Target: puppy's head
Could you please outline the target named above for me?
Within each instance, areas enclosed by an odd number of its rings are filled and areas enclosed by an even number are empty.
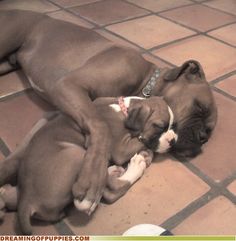
[[[163,99],[159,97],[150,97],[149,99],[139,100],[132,100],[129,107],[128,111],[128,115],[125,121],[125,125],[131,132],[133,136],[137,136],[142,143],[146,144],[144,145],[155,152],[163,153],[168,151],[171,147],[177,140],[177,136],[173,128],[174,124],[174,119],[173,114],[171,110]]]
[[[163,78],[165,88],[163,92],[164,99],[174,112],[176,122],[178,123],[177,127],[178,139],[176,143],[172,148],[173,152],[181,156],[189,157],[193,157],[200,153],[202,145],[207,142],[215,126],[217,118],[217,111],[214,99],[210,87],[206,80],[205,75],[201,66],[197,61],[191,60],[186,62],[181,66],[168,71],[166,73]]]

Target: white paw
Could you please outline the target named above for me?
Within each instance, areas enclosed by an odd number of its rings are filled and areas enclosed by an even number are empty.
[[[131,159],[127,169],[125,173],[118,179],[130,182],[132,184],[138,180],[143,174],[147,166],[146,165],[145,159],[142,155],[138,154],[135,154]]]
[[[85,199],[81,201],[77,200],[79,199],[74,199],[74,204],[76,208],[80,211],[84,211],[84,212],[88,211],[91,207],[92,206],[92,202],[86,199]]]
[[[82,200],[84,201],[79,201],[78,199],[74,199],[74,204],[77,210],[87,213],[89,215],[91,215],[93,213],[97,206],[100,200],[96,202],[96,201],[92,203],[92,202],[86,199]]]
[[[167,151],[170,149],[171,145],[170,147],[170,142],[173,140],[177,141],[178,137],[176,133],[172,130],[168,130],[167,132],[163,133],[159,139],[159,145],[155,152],[162,153],[168,152]]]

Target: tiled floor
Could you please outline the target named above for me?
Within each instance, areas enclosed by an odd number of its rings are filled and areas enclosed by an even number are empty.
[[[216,129],[210,141],[205,145],[203,153],[189,162],[181,163],[169,155],[160,156],[151,166],[140,181],[122,198],[112,205],[101,204],[92,217],[79,213],[74,209],[70,209],[68,217],[61,222],[53,225],[45,225],[45,223],[34,223],[34,234],[110,234],[121,234],[131,226],[141,223],[150,223],[164,226],[177,235],[192,234],[236,234],[236,150],[235,146],[236,132],[235,124],[236,118],[236,0],[230,0],[61,0],[5,0],[0,2],[0,9],[9,9],[13,8],[33,10],[42,12],[56,18],[62,19],[93,29],[115,42],[139,49],[144,57],[160,66],[172,66],[179,65],[187,59],[196,59],[200,61],[205,69],[206,75],[214,93],[219,111],[219,118]],[[0,77],[0,159],[9,154],[23,138],[34,122],[40,118],[44,112],[52,108],[33,93],[21,71]],[[17,233],[15,213],[9,213],[0,227],[0,234],[12,234]]]

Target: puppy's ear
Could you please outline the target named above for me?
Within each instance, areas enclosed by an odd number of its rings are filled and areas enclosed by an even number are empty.
[[[179,78],[178,77],[184,73],[188,74],[186,75],[188,76],[192,75],[196,75],[198,74],[200,78],[205,78],[205,75],[201,66],[199,62],[195,60],[189,60],[185,62],[179,67],[174,68],[169,71],[164,75],[164,79],[168,81],[174,81]]]
[[[137,135],[141,133],[147,120],[151,114],[151,109],[149,106],[140,104],[138,105],[133,106],[135,107],[130,107],[128,111],[128,115],[125,121],[125,127],[129,129],[133,132],[133,134]]]

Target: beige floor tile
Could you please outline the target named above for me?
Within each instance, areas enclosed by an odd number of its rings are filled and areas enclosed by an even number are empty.
[[[132,20],[122,23],[112,25],[107,27],[110,30],[114,32],[143,47],[147,49],[159,45],[178,39],[188,36],[192,35],[196,33],[185,28],[157,16],[149,16],[141,18]]]
[[[69,7],[78,6],[91,3],[99,1],[100,0],[51,0],[57,4],[61,5],[60,6],[68,8],[66,7]]]
[[[162,68],[166,67],[170,67],[171,66],[166,63],[156,58],[149,54],[143,54],[143,57],[150,62],[154,63],[157,67]]]
[[[193,28],[204,32],[231,22],[236,21],[236,17],[221,12],[217,10],[212,9],[208,7],[200,5],[190,5],[192,6],[188,6],[168,11],[160,14],[160,15],[168,18],[177,22]]]
[[[10,212],[5,215],[4,220],[1,224],[0,222],[0,235],[15,235],[17,234],[16,225],[16,213],[14,212]]]
[[[212,178],[216,181],[220,181],[233,174],[236,170],[236,161],[235,163],[236,150],[234,145],[236,134],[235,122],[236,116],[236,106],[234,102],[225,97],[220,94],[215,94],[216,101],[218,109],[218,121],[216,127],[212,136],[209,141],[205,144],[203,149],[203,153],[192,160],[192,163],[202,170],[206,174]]]
[[[5,214],[4,220],[0,225],[0,235],[21,235],[17,221],[16,214],[15,212],[9,212]],[[32,224],[33,235],[58,235],[58,233],[54,226],[48,223],[44,222],[33,221]]]
[[[211,1],[207,1],[206,3],[203,3],[214,8],[224,11],[228,12],[232,14],[236,15],[236,1],[234,0],[215,0]]]
[[[96,32],[97,32],[101,35],[110,40],[120,45],[121,45],[133,48],[139,50],[140,50],[140,48],[132,44],[127,41],[126,41],[119,37],[115,36],[115,35],[108,32],[104,30],[99,29],[101,30],[96,30]]]
[[[167,157],[162,157],[157,163],[153,163],[146,172],[144,176],[137,182],[127,194],[112,205],[101,204],[92,217],[89,218],[75,211],[72,211],[66,221],[72,230],[77,234],[111,235],[119,235],[132,226],[141,223],[146,223],[159,224],[182,209],[208,191],[209,187],[179,162],[172,160]]]
[[[236,48],[236,24],[233,24],[210,32],[208,34],[216,38],[224,41],[235,46]]]
[[[195,59],[201,62],[205,71],[208,82],[209,81],[232,71],[236,69],[236,49],[204,36],[195,36],[197,37],[190,38],[168,46],[154,51],[154,54],[176,65],[180,65],[188,59]]]
[[[87,22],[81,18],[74,15],[68,12],[61,10],[63,11],[58,11],[48,14],[50,16],[57,19],[73,23],[74,24],[75,24],[89,28],[92,28],[93,26],[93,25]]]
[[[103,25],[113,23],[119,21],[128,19],[134,17],[145,15],[149,13],[149,12],[133,5],[126,2],[124,2],[120,0],[105,0],[97,2],[88,5],[70,8],[70,10],[100,25]]]
[[[191,4],[192,2],[188,0],[127,0],[132,3],[133,3],[138,6],[148,9],[152,11],[157,12],[166,10],[181,6],[188,5],[186,4]]]
[[[236,198],[236,180],[235,180],[228,186],[228,190],[235,195]]]
[[[35,122],[42,117],[45,112],[53,109],[45,102],[40,98],[33,93],[28,94],[19,96],[4,102],[0,102],[0,114],[1,112],[0,120],[0,130],[1,136],[0,136],[11,150],[14,150],[17,145],[21,142],[24,137],[32,127]]]
[[[24,75],[21,71],[16,71],[18,72],[13,72],[3,76],[0,76],[0,97],[2,97],[7,96],[20,91],[30,88],[30,85],[28,81]]]
[[[217,84],[215,85],[219,88],[231,95],[236,97],[236,75],[233,75],[229,77],[230,78],[225,79]]]
[[[0,9],[5,10],[13,9],[28,10],[39,12],[46,12],[55,11],[59,9],[58,7],[45,0],[8,0],[4,1],[0,1]]]
[[[220,196],[204,206],[198,210],[179,225],[172,231],[176,235],[235,235],[236,211],[235,205],[230,202],[229,200],[222,196]]]

